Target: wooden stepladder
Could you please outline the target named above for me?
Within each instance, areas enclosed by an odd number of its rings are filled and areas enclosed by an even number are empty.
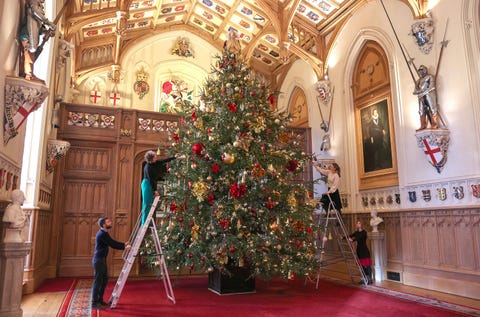
[[[349,238],[345,225],[340,215],[337,211],[329,195],[328,195],[330,202],[327,210],[320,210],[316,216],[320,226],[323,227],[322,234],[317,242],[321,245],[318,248],[320,252],[319,263],[320,261],[319,269],[317,273],[316,288],[318,288],[321,270],[337,263],[343,260],[345,263],[347,271],[353,283],[360,281],[365,285],[369,284],[367,277],[363,270],[353,245]],[[337,243],[340,251],[338,256],[327,254],[325,247],[329,234]]]
[[[119,276],[111,296],[109,300],[111,304],[111,309],[115,308],[117,304],[137,255],[142,242],[148,229],[150,230],[153,240],[155,246],[155,250],[161,272],[161,274],[168,299],[175,303],[175,299],[165,260],[161,246],[153,216],[156,211],[156,207],[160,200],[160,196],[156,196],[154,200],[144,224],[142,224],[142,215],[140,214],[138,218],[134,229],[128,241],[132,241],[130,250],[125,250],[122,256],[125,262]]]

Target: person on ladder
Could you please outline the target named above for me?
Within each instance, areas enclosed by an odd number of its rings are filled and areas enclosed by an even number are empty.
[[[154,196],[160,196],[159,192],[157,190],[157,180],[163,180],[165,172],[167,171],[166,164],[176,158],[175,156],[167,158],[162,160],[158,160],[157,155],[155,151],[150,150],[146,152],[145,157],[145,164],[143,170],[143,177],[141,185],[142,199],[142,225],[144,224],[154,199]]]
[[[340,183],[340,166],[336,163],[331,163],[328,167],[328,169],[324,169],[317,165],[313,165],[317,171],[323,175],[327,176],[327,181],[328,191],[323,194],[320,200],[325,211],[327,211],[336,209],[341,217],[341,213],[342,205],[338,188]],[[334,205],[330,207],[330,198]]]
[[[356,241],[357,245],[356,248],[356,252],[363,270],[367,278],[367,283],[372,285],[373,276],[372,278],[371,259],[370,252],[368,248],[366,243],[367,237],[367,232],[363,228],[362,221],[357,221],[356,225],[356,229],[353,233],[349,235],[349,239],[351,242]],[[364,281],[360,281],[359,284],[364,284]]]

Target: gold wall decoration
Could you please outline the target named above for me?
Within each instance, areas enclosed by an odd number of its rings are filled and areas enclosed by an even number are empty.
[[[192,50],[190,46],[190,41],[185,37],[181,37],[179,38],[178,38],[173,49],[172,50],[172,55],[175,55],[183,57],[194,57],[193,51]]]
[[[138,94],[139,98],[142,99],[147,94],[148,94],[150,87],[147,81],[149,77],[149,75],[145,70],[143,66],[142,66],[140,70],[137,71],[136,76],[136,80],[133,86],[133,88],[136,94]]]

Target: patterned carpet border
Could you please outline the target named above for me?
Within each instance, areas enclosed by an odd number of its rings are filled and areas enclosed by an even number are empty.
[[[91,290],[92,280],[86,279],[81,279],[76,281],[75,286],[73,292],[68,291],[72,294],[69,296],[67,292],[67,294],[59,312],[56,317],[90,317],[92,313],[91,306]]]
[[[374,292],[418,303],[422,304],[436,307],[471,316],[480,317],[480,310],[475,309],[471,307],[460,305],[434,299],[424,297],[417,295],[401,292],[373,285],[366,286],[364,285],[355,285],[348,281],[337,279],[332,277],[322,276],[321,279],[327,280],[336,283],[344,285],[349,287],[353,287],[360,288],[367,291]]]
[[[75,289],[78,282],[79,281],[75,279],[72,283],[63,300],[58,313],[57,312],[57,317],[61,317],[65,316],[67,310],[72,298],[74,294]]]

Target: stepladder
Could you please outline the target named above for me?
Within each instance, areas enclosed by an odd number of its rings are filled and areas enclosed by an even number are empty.
[[[135,226],[130,236],[131,248],[128,250],[124,250],[122,257],[124,260],[124,264],[120,273],[109,300],[111,309],[116,307],[136,258],[142,243],[148,231],[150,231],[155,249],[156,263],[158,264],[166,293],[167,298],[175,304],[175,298],[167,267],[163,253],[155,222],[154,215],[157,209],[157,205],[161,202],[161,196],[156,196],[152,204],[148,214],[144,222],[142,224],[142,214],[139,215]]]
[[[317,255],[319,259],[319,265],[316,280],[316,288],[318,289],[319,282],[322,270],[324,270],[338,266],[339,262],[344,262],[348,274],[354,283],[359,282],[368,285],[368,279],[361,265],[354,246],[349,236],[341,215],[337,210],[334,203],[328,194],[329,202],[328,206],[318,206],[315,210],[314,219],[321,230],[318,232],[317,241]],[[329,241],[334,241],[337,245],[337,249],[329,248]]]

